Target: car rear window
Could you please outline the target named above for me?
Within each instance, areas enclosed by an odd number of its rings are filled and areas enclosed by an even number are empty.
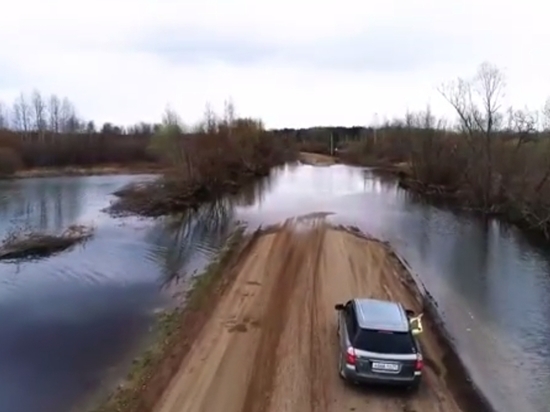
[[[357,349],[372,352],[394,354],[410,354],[415,352],[412,336],[406,332],[396,332],[372,330],[360,330],[354,341],[353,346]]]

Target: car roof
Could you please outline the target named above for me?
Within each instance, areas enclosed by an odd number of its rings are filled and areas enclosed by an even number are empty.
[[[358,324],[361,329],[376,329],[400,332],[405,332],[409,331],[409,322],[406,314],[401,304],[396,302],[366,298],[364,299],[354,299]]]

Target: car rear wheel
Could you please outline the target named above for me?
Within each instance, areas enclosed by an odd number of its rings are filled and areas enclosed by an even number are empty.
[[[347,380],[344,372],[342,358],[340,355],[338,365],[338,370],[340,378],[344,380],[345,381]]]
[[[417,381],[416,381],[410,385],[409,384],[408,388],[407,388],[409,392],[414,393],[418,392],[420,388],[420,385],[421,381],[419,380]]]

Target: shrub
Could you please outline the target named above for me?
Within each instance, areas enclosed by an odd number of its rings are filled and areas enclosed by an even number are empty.
[[[22,162],[19,156],[16,151],[12,148],[8,147],[0,147],[0,176],[9,176],[14,174],[14,173],[22,168]]]

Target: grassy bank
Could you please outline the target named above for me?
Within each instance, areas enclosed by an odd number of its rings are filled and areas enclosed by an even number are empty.
[[[5,130],[0,130],[0,176],[7,177],[32,170],[34,175],[42,174],[41,170],[64,169],[88,169],[104,166],[119,166],[151,164],[157,163],[158,159],[147,149],[152,135],[142,134],[121,135],[108,132],[100,133],[96,132],[84,133],[64,133],[32,132],[24,133]]]
[[[182,307],[164,313],[159,317],[155,330],[156,336],[153,343],[141,356],[134,360],[130,371],[124,384],[119,386],[94,412],[145,412],[150,411],[177,371],[183,359],[188,352],[194,339],[201,330],[213,309],[217,300],[231,283],[235,265],[240,255],[246,251],[248,247],[259,234],[245,235],[244,227],[240,227],[230,237],[225,247],[218,256],[203,272],[195,278]]]

